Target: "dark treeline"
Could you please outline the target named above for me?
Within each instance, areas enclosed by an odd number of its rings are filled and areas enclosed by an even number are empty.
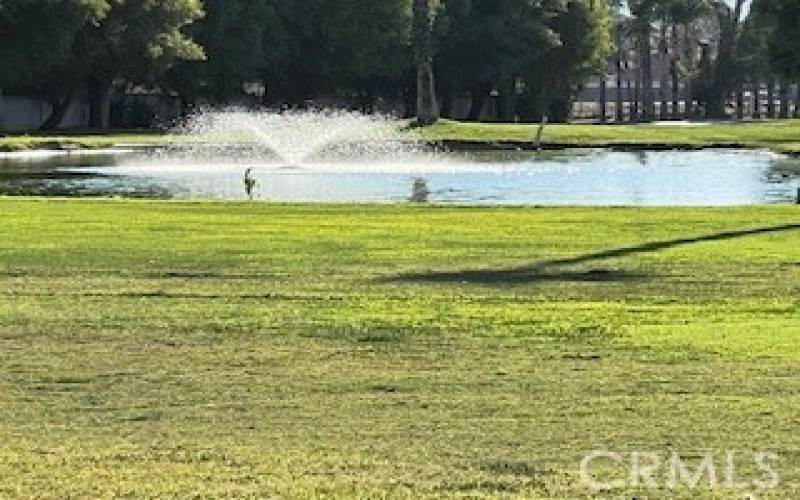
[[[57,127],[72,97],[79,92],[89,97],[93,125],[102,126],[103,104],[112,91],[123,94],[134,89],[179,96],[183,106],[239,104],[294,107],[327,100],[370,111],[380,102],[415,115],[420,78],[419,66],[428,62],[435,77],[430,103],[438,102],[443,116],[465,115],[470,119],[480,119],[490,98],[499,120],[537,120],[544,114],[556,119],[567,119],[573,99],[588,79],[602,73],[609,57],[628,45],[635,49],[644,75],[642,104],[647,110],[652,104],[647,77],[649,60],[657,34],[669,33],[675,60],[675,77],[689,82],[709,116],[718,114],[725,101],[751,75],[798,78],[798,2],[794,0],[755,0],[745,15],[746,0],[630,0],[626,3],[602,0],[161,0],[0,0],[0,87],[3,91],[39,97],[52,105],[52,114],[42,127]]]

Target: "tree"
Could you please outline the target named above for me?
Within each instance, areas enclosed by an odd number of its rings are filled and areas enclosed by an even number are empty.
[[[48,61],[47,68],[34,78],[25,80],[25,87],[48,101],[52,107],[52,115],[43,123],[42,128],[54,128],[59,125],[75,92],[82,87],[87,88],[90,96],[92,116],[90,121],[95,125],[100,125],[97,101],[102,98],[110,84],[117,79],[126,81],[154,83],[163,70],[176,60],[182,58],[202,58],[202,49],[183,34],[181,29],[202,15],[199,0],[48,0],[53,8],[57,8],[72,21],[73,30],[59,38],[63,44],[58,57]]]
[[[691,116],[694,99],[692,89],[692,82],[698,75],[698,67],[696,53],[696,49],[699,43],[697,38],[698,30],[697,25],[708,19],[713,12],[711,0],[668,0],[666,11],[667,17],[671,25],[671,41],[672,45],[670,61],[670,74],[672,81],[673,107],[673,117],[677,117],[679,113],[680,80],[684,81],[685,111],[687,116]]]
[[[627,49],[626,45],[628,30],[628,25],[627,20],[624,14],[624,4],[623,0],[609,0],[609,6],[611,13],[611,29],[613,37],[614,55],[615,83],[616,88],[615,103],[615,123],[622,123],[624,119],[624,104],[623,87],[624,73],[627,63],[627,59],[626,55]]]
[[[771,67],[784,78],[794,80],[800,79],[800,38],[797,34],[800,30],[800,4],[795,0],[759,0],[754,3],[753,8],[756,15],[763,16],[764,21],[761,25],[766,37]]]
[[[642,120],[651,122],[655,116],[655,109],[653,93],[652,54],[652,27],[659,4],[659,0],[628,0],[628,6],[632,17],[631,21],[632,29],[636,36],[639,54],[639,59],[642,107]]]
[[[429,0],[413,0],[413,39],[417,77],[417,122],[421,125],[429,125],[435,123],[439,117],[439,112],[437,103],[432,61],[431,26],[431,16]]]
[[[699,98],[704,105],[706,116],[719,119],[726,117],[725,104],[732,93],[741,81],[742,73],[741,55],[743,26],[744,22],[743,13],[748,0],[735,0],[735,5],[732,7],[722,0],[714,0],[713,6],[716,17],[718,32],[715,58],[711,52],[711,47],[707,47],[701,64],[700,89]]]
[[[168,86],[179,93],[184,106],[194,105],[200,95],[216,103],[224,103],[237,98],[243,93],[244,83],[262,80],[268,53],[282,54],[282,45],[278,43],[278,16],[276,2],[272,0],[243,0],[236,2],[221,0],[204,0],[205,16],[188,27],[187,32],[206,51],[203,60],[182,60],[169,70],[166,81]]]
[[[473,99],[468,118],[478,120],[491,91],[497,95],[499,120],[509,120],[519,117],[537,121],[543,113],[563,119],[568,115],[572,95],[588,77],[602,72],[610,47],[608,9],[601,1],[575,0],[564,2],[557,0],[445,0],[438,12],[435,27],[440,88],[445,98],[445,110],[451,108],[447,104],[454,96],[469,93]]]
[[[603,73],[612,50],[609,10],[607,4],[594,0],[572,0],[561,6],[556,4],[551,16],[545,16],[548,32],[555,36],[555,44],[548,50],[535,53],[526,62],[521,75],[526,87],[521,99],[519,114],[522,119],[539,121],[543,115],[558,122],[568,119],[574,97],[589,78]]]
[[[495,89],[502,89],[504,97],[515,92],[514,80],[519,78],[527,62],[556,47],[558,40],[546,24],[548,18],[539,5],[528,0],[445,0],[438,13],[435,26],[437,46],[437,67],[440,77],[439,82],[447,104],[444,108],[450,108],[449,101],[457,94],[468,92],[473,100],[468,119],[478,120],[491,91]]]
[[[333,89],[338,95],[355,96],[363,110],[370,111],[377,95],[395,96],[400,93],[404,74],[411,61],[408,50],[411,42],[411,13],[406,2],[402,0],[327,0],[322,17],[327,20],[322,26],[326,43],[326,58],[330,63],[330,73]],[[431,104],[433,113],[437,112],[435,102]]]
[[[609,28],[612,41],[614,55],[613,59],[616,84],[615,113],[615,122],[622,122],[622,99],[621,82],[623,41],[623,37],[625,29],[624,21],[624,17],[622,12],[623,4],[622,0],[606,0],[609,14]],[[607,79],[605,68],[602,75],[600,101],[601,123],[605,123],[607,119],[608,96]]]
[[[410,51],[411,21],[411,0],[249,0],[250,6],[242,9],[220,0],[207,6],[207,17],[196,24],[192,31],[199,42],[206,47],[207,61],[179,65],[179,73],[188,73],[178,82],[184,84],[181,93],[192,92],[217,102],[227,102],[241,96],[242,82],[260,80],[266,88],[265,102],[277,105],[303,106],[309,101],[324,97],[340,97],[357,101],[362,108],[371,109],[373,101],[382,96],[396,97],[404,86],[407,71],[413,66]],[[263,6],[256,10],[252,4]]]
[[[26,87],[34,84],[62,61],[69,57],[72,44],[77,32],[88,22],[94,22],[105,15],[109,5],[103,0],[7,0],[0,2],[0,87]]]

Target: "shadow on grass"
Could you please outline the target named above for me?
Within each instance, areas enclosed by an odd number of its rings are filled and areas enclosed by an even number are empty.
[[[607,282],[630,281],[647,278],[647,275],[617,270],[597,269],[582,271],[559,269],[567,266],[598,262],[631,255],[654,252],[681,246],[705,242],[720,241],[755,235],[774,233],[796,230],[800,230],[800,222],[781,225],[722,232],[701,236],[643,243],[639,245],[611,249],[570,257],[545,260],[528,265],[508,268],[406,273],[386,278],[383,281],[392,282],[404,281],[411,282],[452,282],[486,284],[517,284],[554,281],[591,282]]]

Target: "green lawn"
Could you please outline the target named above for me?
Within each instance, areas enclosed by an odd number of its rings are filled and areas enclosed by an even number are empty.
[[[169,143],[171,139],[168,135],[149,133],[105,133],[103,134],[56,135],[26,135],[0,136],[0,151],[9,152],[36,149],[66,149],[71,148],[100,149],[133,144],[138,145],[161,145]]]
[[[546,126],[542,144],[585,146],[640,145],[658,147],[734,146],[768,148],[781,152],[800,153],[800,119],[743,123],[722,123],[696,124],[691,126],[654,124],[628,125],[554,124]],[[438,124],[423,130],[421,136],[430,140],[493,142],[532,142],[538,126],[521,124],[495,124],[443,121]]]
[[[297,205],[5,199],[0,207],[0,498],[304,498],[317,497],[408,498],[485,497],[742,498],[751,487],[667,491],[665,468],[655,474],[660,490],[627,487],[598,494],[581,481],[578,464],[588,450],[676,452],[689,461],[713,452],[721,484],[726,451],[736,453],[736,482],[767,478],[752,465],[753,450],[779,455],[780,487],[757,497],[796,498],[800,495],[800,376],[800,210],[793,206],[713,209],[513,208],[461,208],[361,205]],[[604,478],[625,479],[626,467],[604,468]]]
[[[779,152],[800,153],[800,119],[743,123],[723,123],[686,125],[629,125],[553,124],[546,127],[542,140],[545,145],[564,147],[571,146],[636,146],[692,148],[711,146],[730,146],[768,148]],[[530,143],[535,135],[537,125],[522,124],[471,123],[442,120],[437,125],[409,132],[409,136],[434,141],[441,141],[489,143],[493,142]],[[163,145],[175,140],[176,136],[156,134],[109,133],[96,135],[84,135],[42,136],[32,135],[0,137],[0,151],[13,151],[37,148],[72,147],[101,148],[124,144]]]

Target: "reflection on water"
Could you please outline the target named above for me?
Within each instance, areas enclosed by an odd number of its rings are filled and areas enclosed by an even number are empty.
[[[412,192],[411,196],[410,201],[416,203],[425,203],[429,201],[430,191],[427,186],[427,182],[423,177],[418,177],[413,179],[412,186]]]
[[[133,152],[121,152],[93,154],[72,154],[66,155],[43,152],[20,154],[8,154],[0,157],[0,195],[13,196],[51,196],[82,197],[113,196],[131,198],[143,198],[166,199],[173,198],[181,189],[179,185],[168,186],[154,179],[96,172],[93,168],[106,168],[114,165]]]
[[[496,153],[455,153],[429,158],[404,158],[402,163],[335,162],[289,167],[266,159],[263,163],[223,161],[165,161],[161,158],[133,153],[12,156],[0,157],[0,195],[112,196],[159,198],[203,198],[232,200],[398,202],[407,201],[441,203],[623,205],[711,205],[793,203],[800,184],[800,161],[765,151],[624,152],[585,151],[578,154],[506,152]]]

